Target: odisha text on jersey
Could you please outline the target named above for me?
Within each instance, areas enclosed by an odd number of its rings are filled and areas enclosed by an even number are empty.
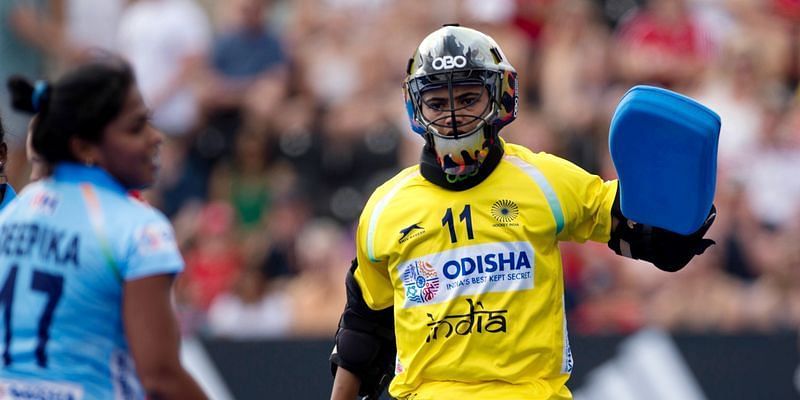
[[[512,251],[507,253],[493,253],[471,257],[463,257],[458,260],[452,260],[446,261],[443,265],[443,274],[449,279],[454,279],[460,276],[468,276],[473,273],[477,272],[479,274],[497,272],[503,272],[504,270],[515,271],[524,268],[531,270],[531,264],[527,252],[523,251],[516,254]]]

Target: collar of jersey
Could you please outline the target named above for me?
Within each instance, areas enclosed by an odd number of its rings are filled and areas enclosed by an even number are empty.
[[[124,194],[126,190],[122,184],[102,168],[94,166],[87,166],[82,164],[66,162],[61,162],[56,167],[53,176],[56,181],[76,183],[90,183],[96,186],[101,187],[116,192]]]

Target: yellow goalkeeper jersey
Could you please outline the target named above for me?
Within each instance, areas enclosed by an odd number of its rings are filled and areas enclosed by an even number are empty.
[[[378,310],[394,305],[397,352],[396,376],[390,386],[390,395],[403,399],[571,399],[571,394],[565,385],[573,363],[569,345],[563,301],[564,283],[558,240],[607,242],[610,234],[611,211],[617,181],[606,182],[561,158],[505,143],[505,154],[496,169],[479,185],[464,191],[448,191],[422,178],[418,166],[407,168],[375,190],[361,214],[357,235],[357,255],[359,266],[354,274],[369,307]]]

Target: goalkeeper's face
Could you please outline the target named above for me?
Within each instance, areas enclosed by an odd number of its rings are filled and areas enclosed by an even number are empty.
[[[421,96],[420,112],[422,121],[426,124],[426,128],[429,133],[430,143],[436,154],[438,161],[446,175],[465,176],[477,173],[478,169],[488,154],[490,141],[485,131],[488,124],[487,119],[493,114],[489,95],[485,85],[472,83],[468,84],[451,84],[424,91]]]
[[[465,85],[458,85],[446,86],[425,91],[421,97],[421,108],[422,119],[428,123],[432,131],[438,135],[458,138],[473,133],[487,123],[486,118],[491,112],[489,95],[484,85],[476,84],[469,84]]]

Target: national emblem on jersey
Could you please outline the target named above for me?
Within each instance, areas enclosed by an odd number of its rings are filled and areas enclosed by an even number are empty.
[[[405,287],[406,297],[408,301],[416,303],[425,303],[430,301],[435,298],[439,290],[439,278],[435,268],[428,262],[417,260],[408,265],[403,274],[403,283]]]
[[[518,227],[519,223],[515,221],[519,215],[519,207],[515,202],[505,199],[495,201],[491,208],[491,214],[496,222],[491,226],[496,227]]]
[[[504,200],[499,200],[494,203],[491,209],[491,215],[499,222],[503,223],[507,223],[511,222],[516,219],[519,214],[519,208],[517,204],[512,201],[503,199]]]

